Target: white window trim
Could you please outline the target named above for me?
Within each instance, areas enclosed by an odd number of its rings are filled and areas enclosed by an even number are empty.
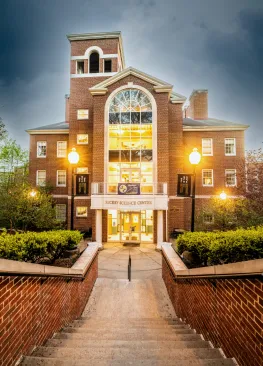
[[[85,108],[81,109],[81,108],[77,110],[77,120],[88,120],[89,118],[89,109]],[[79,118],[78,113],[79,110],[84,110],[88,111],[88,116],[84,118]]]
[[[237,180],[236,173],[236,169],[225,169],[225,186],[228,187],[237,187]],[[226,179],[227,175],[227,171],[234,171],[235,173],[235,184],[231,185],[233,184],[227,184],[227,180]]]
[[[64,140],[60,141],[57,141],[57,158],[66,158],[67,156],[67,141],[62,141]],[[59,156],[59,143],[61,143],[62,142],[66,144],[66,152],[65,156]]]
[[[205,216],[204,218],[205,214],[203,216],[203,223],[207,225],[213,225],[214,223],[214,215],[212,212],[211,217],[212,215],[212,221],[211,222],[205,221]]]
[[[80,145],[88,145],[89,143],[89,134],[77,134],[77,144]],[[79,142],[78,140],[78,136],[82,136],[80,135],[87,135],[88,137],[88,142],[86,143],[87,142],[82,143],[84,142]]]
[[[213,156],[213,138],[202,138],[202,156]],[[203,153],[203,140],[209,140],[207,139],[211,140],[211,152],[212,153],[208,154]]]
[[[65,182],[67,182],[67,172],[64,168],[64,171],[63,169],[59,169],[58,171],[57,169],[56,180],[56,186],[59,187],[66,187],[66,183],[64,184],[59,184],[58,182],[58,178],[59,172],[63,171],[64,173],[65,171]]]
[[[37,170],[36,179],[36,185],[41,187],[46,186],[46,170]],[[39,172],[45,172],[45,184],[41,185],[38,183]]]
[[[205,187],[213,187],[214,185],[214,176],[213,169],[202,169],[202,186]],[[205,184],[203,183],[204,177],[204,171],[211,171],[212,173],[212,183],[211,185]]]
[[[76,209],[76,217],[88,217],[88,207],[86,206],[77,206]],[[78,212],[78,208],[80,207],[85,207],[87,210],[87,214],[85,215],[79,215]]]
[[[224,147],[225,151],[225,156],[236,156],[236,138],[230,137],[227,138],[226,137],[224,141],[225,143]],[[230,140],[228,139],[233,139],[234,141],[234,153],[226,153],[226,140]]]
[[[67,205],[65,204],[56,204],[56,218],[58,221],[65,222],[67,219]],[[65,218],[63,219],[58,218],[57,213],[57,206],[64,206],[65,208]]]
[[[47,156],[47,141],[37,141],[37,158],[46,158]],[[41,143],[45,143],[46,145],[46,152],[45,156],[40,156],[38,155],[39,145]]]

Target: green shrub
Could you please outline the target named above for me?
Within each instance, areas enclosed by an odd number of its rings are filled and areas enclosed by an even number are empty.
[[[239,229],[235,231],[217,232],[212,232],[208,233],[202,232],[187,233],[180,235],[177,241],[177,246],[179,254],[181,254],[185,251],[188,251],[192,253],[196,261],[200,265],[212,265],[230,263],[255,259],[263,258],[263,227],[256,227],[258,228],[244,229]]]
[[[62,230],[60,231],[52,231],[36,233],[37,232],[18,233],[14,235],[11,235],[4,232],[0,236],[0,258],[22,261],[27,261],[35,263],[40,261],[42,259],[48,259],[52,264],[57,258],[61,257],[65,249],[71,249],[77,245],[82,238],[82,234],[77,231]]]

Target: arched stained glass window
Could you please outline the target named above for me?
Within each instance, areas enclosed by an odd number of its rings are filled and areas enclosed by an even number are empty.
[[[150,101],[147,95],[140,90],[132,89],[125,89],[127,90],[120,91],[113,99],[110,104],[109,115],[109,124],[147,124],[152,123],[152,106]]]

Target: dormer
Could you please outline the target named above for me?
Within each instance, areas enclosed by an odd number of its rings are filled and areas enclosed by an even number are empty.
[[[71,44],[71,78],[96,77],[103,77],[112,76],[121,71],[125,68],[125,64],[122,40],[121,32],[109,32],[105,33],[74,34],[66,36]]]

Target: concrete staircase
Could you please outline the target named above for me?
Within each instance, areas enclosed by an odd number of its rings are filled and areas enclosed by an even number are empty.
[[[127,365],[150,366],[160,365],[165,366],[173,365],[178,366],[226,366],[235,365],[232,359],[224,358],[220,350],[213,347],[191,328],[176,317],[170,318],[128,318],[124,319],[110,318],[82,317],[63,329],[52,338],[46,342],[45,346],[36,348],[31,356],[24,358],[22,365],[27,366],[104,366],[108,365],[117,366]]]

